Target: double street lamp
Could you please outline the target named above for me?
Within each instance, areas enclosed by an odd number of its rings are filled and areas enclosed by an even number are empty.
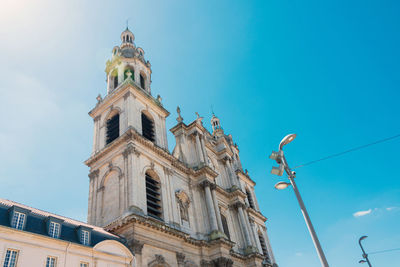
[[[323,267],[329,267],[328,263],[325,256],[313,226],[310,219],[307,211],[296,184],[294,180],[296,173],[290,169],[287,162],[283,152],[283,147],[291,142],[296,138],[296,134],[290,134],[283,138],[279,145],[279,151],[277,152],[273,151],[270,158],[276,161],[279,165],[279,167],[272,167],[271,173],[282,177],[284,171],[287,173],[290,183],[281,181],[276,184],[275,188],[280,190],[286,188],[291,185],[293,188],[298,201],[309,231],[320,260]]]

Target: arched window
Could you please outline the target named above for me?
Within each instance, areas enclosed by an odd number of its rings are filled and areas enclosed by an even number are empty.
[[[246,193],[249,204],[249,206],[253,209],[255,209],[255,207],[253,199],[251,194],[248,188],[246,188]]]
[[[226,218],[223,214],[221,214],[221,218],[223,229],[223,230],[225,234],[228,238],[230,241],[230,235],[228,226]]]
[[[264,255],[267,260],[268,258],[268,254],[266,244],[263,236],[261,232],[258,232],[258,235],[259,239],[263,254]]]
[[[142,74],[140,74],[140,84],[141,88],[145,89],[145,76]]]
[[[143,113],[141,114],[142,128],[142,135],[147,139],[153,142],[155,141],[154,128],[154,123],[152,119],[150,119],[150,117]]]
[[[145,176],[146,182],[146,189],[147,211],[147,215],[161,220],[161,214],[162,216],[161,208],[160,187],[160,183],[155,179],[153,177],[149,172],[146,172]]]
[[[130,72],[131,74],[130,76],[133,81],[134,79],[134,69],[131,67],[129,67],[125,69],[124,74],[124,80],[125,80],[129,77],[128,73]]]
[[[123,42],[127,41],[126,40],[126,37],[124,35],[123,37]]]
[[[107,119],[106,126],[106,144],[108,144],[115,140],[115,139],[119,137],[119,114],[116,114],[108,120]]]
[[[112,83],[113,85],[113,89],[116,89],[118,86],[118,73],[117,69],[114,69],[111,74]]]

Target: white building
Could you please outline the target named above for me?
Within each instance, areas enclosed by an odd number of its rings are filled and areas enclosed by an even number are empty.
[[[4,267],[13,267],[17,266],[24,267],[55,267],[59,266],[78,267],[121,267],[134,266],[134,258],[132,253],[123,243],[127,241],[106,231],[102,228],[36,209],[14,202],[8,200],[0,199],[0,264]]]
[[[144,59],[144,50],[135,46],[133,33],[126,29],[121,35],[122,45],[113,49],[111,60],[107,62],[107,94],[103,99],[99,94],[97,104],[89,113],[94,120],[94,135],[92,156],[85,162],[90,168],[90,182],[88,216],[88,223],[101,227],[114,234],[124,237],[128,241],[128,246],[135,254],[137,267],[184,266],[271,266],[276,265],[265,226],[266,217],[261,214],[254,191],[255,183],[243,169],[240,159],[238,146],[233,142],[232,136],[224,133],[219,120],[214,114],[211,120],[212,134],[203,125],[202,118],[198,115],[195,121],[185,124],[178,108],[177,124],[170,130],[176,138],[176,146],[171,154],[168,149],[167,141],[166,118],[170,113],[163,107],[160,97],[154,98],[151,94],[151,64]]]

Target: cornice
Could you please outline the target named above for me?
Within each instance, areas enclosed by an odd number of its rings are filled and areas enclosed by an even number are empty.
[[[251,179],[250,176],[243,172],[242,170],[238,169],[234,172],[237,172],[235,173],[241,177],[243,177],[243,181],[244,179],[245,181],[253,186],[257,185],[256,184],[256,182]]]
[[[112,223],[104,227],[108,231],[112,233],[125,226],[131,224],[139,224],[147,227],[153,230],[165,233],[172,236],[179,238],[186,242],[196,246],[209,247],[214,244],[210,242],[205,240],[199,240],[192,237],[188,234],[164,224],[163,222],[157,220],[150,217],[144,217],[136,214],[132,214],[120,220]]]
[[[89,113],[89,114],[92,118],[96,117],[101,109],[110,105],[110,102],[114,101],[118,96],[125,95],[126,91],[127,87],[128,89],[132,88],[134,91],[136,93],[148,100],[149,100],[152,105],[152,108],[157,109],[162,113],[163,113],[165,117],[169,116],[170,113],[155,99],[147,92],[136,85],[134,81],[131,79],[126,79],[123,83],[118,86],[118,88],[107,94],[107,96],[96,104],[96,105]]]
[[[255,210],[252,208],[248,207],[247,210],[248,213],[254,217],[257,217],[258,218],[264,222],[268,221],[267,220],[267,218],[259,212]]]
[[[127,131],[108,145],[93,155],[87,160],[84,163],[89,167],[97,161],[112,151],[118,146],[122,144],[127,143],[130,141],[135,141],[140,144],[167,160],[172,166],[186,174],[193,177],[197,177],[204,174],[210,176],[214,178],[219,175],[209,167],[205,166],[197,170],[188,167],[183,163],[173,156],[169,151],[158,146],[141,135],[132,127],[129,127]]]

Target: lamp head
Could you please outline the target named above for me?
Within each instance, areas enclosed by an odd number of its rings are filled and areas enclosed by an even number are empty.
[[[368,237],[369,236],[364,236],[360,237],[359,241],[361,241]]]
[[[282,140],[279,145],[279,149],[280,151],[283,147],[284,146],[291,142],[296,138],[296,134],[290,134],[286,136],[282,139]]]
[[[366,263],[366,261],[364,260],[360,260],[359,263]]]
[[[281,190],[285,189],[292,184],[286,182],[280,181],[282,182],[278,182],[277,185],[276,183],[274,187],[279,190]]]

